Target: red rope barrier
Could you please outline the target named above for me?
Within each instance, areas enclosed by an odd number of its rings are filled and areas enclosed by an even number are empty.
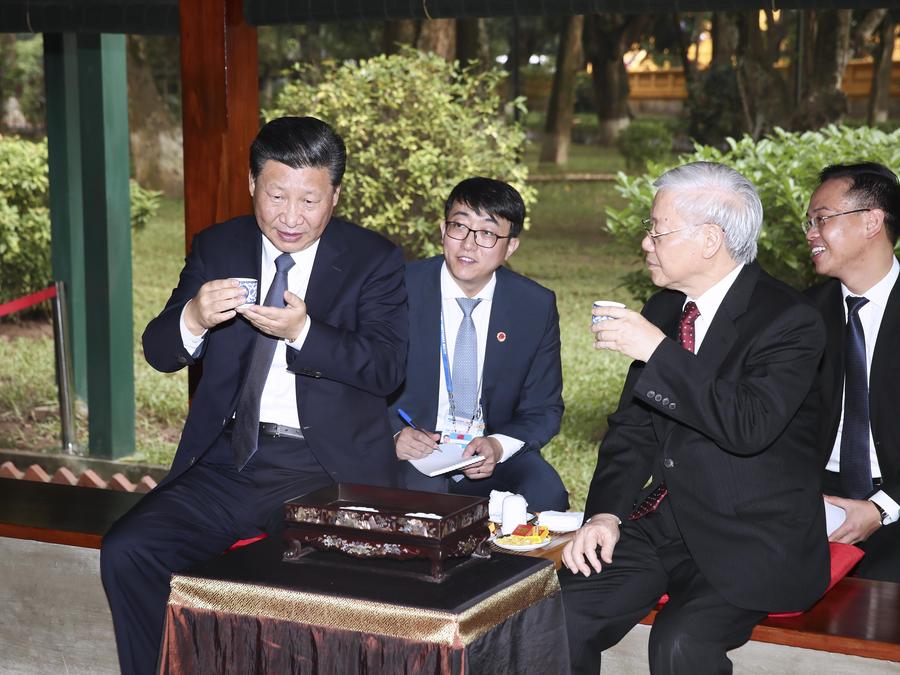
[[[56,296],[56,289],[53,284],[45,289],[6,303],[0,305],[0,317],[2,317],[29,307]]]

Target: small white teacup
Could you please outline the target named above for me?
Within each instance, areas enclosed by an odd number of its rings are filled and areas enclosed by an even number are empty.
[[[235,277],[234,280],[238,281],[240,286],[245,289],[247,295],[244,303],[239,306],[244,307],[251,305],[257,304],[258,286],[258,281],[254,278],[247,278]]]
[[[527,523],[527,502],[523,496],[517,494],[513,494],[504,498],[502,505],[501,534],[505,536],[511,534],[517,526]]]
[[[593,301],[593,308],[613,307],[626,308],[625,304],[619,302],[602,300]],[[596,315],[592,313],[592,324],[612,318],[604,315]]]

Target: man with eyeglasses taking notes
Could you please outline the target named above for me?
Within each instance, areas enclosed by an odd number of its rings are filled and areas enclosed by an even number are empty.
[[[900,185],[894,173],[880,164],[870,162],[851,165],[832,165],[820,173],[820,184],[811,197],[804,229],[816,273],[832,278],[807,291],[825,318],[827,346],[821,367],[824,421],[820,428],[820,449],[828,456],[823,486],[827,501],[843,510],[847,519],[829,536],[832,541],[858,545],[867,552],[854,572],[859,577],[900,582],[900,476],[900,417],[897,413],[896,389],[900,374],[900,266],[894,251],[900,225]]]
[[[568,495],[556,470],[540,455],[540,449],[558,432],[563,412],[559,317],[553,292],[503,266],[519,246],[526,208],[519,193],[507,183],[477,176],[460,182],[445,202],[445,219],[441,226],[443,255],[407,264],[406,281],[409,297],[410,340],[405,382],[389,401],[397,456],[401,460],[416,460],[435,452],[442,435],[458,438],[465,447],[464,456],[481,455],[486,459],[449,476],[429,477],[417,471],[408,461],[402,462],[403,482],[410,489],[488,496],[492,489],[523,494],[531,510],[566,510]],[[418,426],[403,421],[401,412]]]
[[[829,559],[820,482],[821,454],[816,446],[819,412],[816,373],[825,340],[821,317],[801,295],[767,274],[755,260],[763,213],[757,190],[744,176],[721,164],[698,162],[673,169],[660,176],[642,248],[653,283],[661,288],[639,312],[609,306],[593,310],[612,318],[592,324],[596,348],[613,350],[633,358],[617,410],[610,416],[585,507],[586,521],[562,553],[565,569],[560,574],[573,672],[597,675],[603,650],[613,646],[667,594],[670,598],[655,617],[648,648],[650,673],[731,673],[727,651],[744,644],[767,613],[805,610],[821,596],[829,579]]]

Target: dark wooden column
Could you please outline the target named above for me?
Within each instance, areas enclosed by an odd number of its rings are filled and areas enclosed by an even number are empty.
[[[248,150],[259,126],[257,30],[245,23],[242,12],[243,0],[204,0],[200,2],[180,2],[181,60],[186,248],[190,246],[193,235],[212,224],[250,211],[248,187]]]
[[[185,246],[188,251],[195,234],[213,224],[251,211],[248,187],[249,147],[258,130],[259,118],[257,31],[243,20],[242,0],[204,0],[179,3],[180,16],[185,214]],[[201,371],[198,365],[189,372],[189,393],[194,393]]]

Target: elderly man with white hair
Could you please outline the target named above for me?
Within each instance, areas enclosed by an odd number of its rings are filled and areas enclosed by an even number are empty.
[[[596,348],[618,351],[633,359],[617,410],[609,417],[609,429],[601,445],[585,509],[587,519],[562,555],[567,570],[560,571],[573,673],[598,673],[602,651],[614,645],[667,594],[668,600],[656,617],[650,636],[649,661],[651,673],[731,673],[727,651],[747,642],[754,626],[769,613],[805,610],[824,593],[830,574],[820,477],[823,458],[815,443],[819,418],[816,371],[824,346],[824,327],[815,309],[799,294],[764,272],[755,260],[763,216],[758,192],[744,176],[721,164],[699,162],[677,167],[660,177],[642,246],[653,283],[663,289],[650,298],[641,313],[613,307],[596,308],[608,318],[592,325]]]

